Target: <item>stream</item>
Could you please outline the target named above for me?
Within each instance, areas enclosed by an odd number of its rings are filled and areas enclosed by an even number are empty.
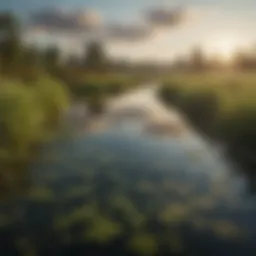
[[[156,97],[156,84],[141,86],[140,88],[108,101],[104,113],[96,117],[88,117],[86,111],[76,115],[72,111],[67,120],[65,131],[53,142],[44,146],[40,158],[30,169],[28,193],[11,200],[0,207],[0,220],[1,250],[4,256],[19,255],[132,255],[126,245],[133,233],[148,233],[154,236],[157,241],[158,255],[166,255],[166,250],[171,255],[237,255],[256,256],[256,198],[249,193],[248,183],[245,177],[237,172],[236,167],[227,158],[222,150],[197,133],[177,109],[167,109]],[[105,236],[97,233],[103,226],[107,230]],[[116,224],[110,224],[109,218]],[[154,254],[149,251],[147,255]]]

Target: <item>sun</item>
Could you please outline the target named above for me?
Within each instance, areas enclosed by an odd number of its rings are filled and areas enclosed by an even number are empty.
[[[230,38],[222,38],[224,39],[219,39],[219,41],[216,41],[215,44],[215,48],[216,52],[218,52],[224,59],[228,59],[232,57],[236,49],[236,45],[234,40]]]
[[[225,61],[230,61],[234,55],[239,45],[239,39],[231,36],[217,36],[213,38],[207,43],[207,47],[208,49],[210,54],[217,54]]]

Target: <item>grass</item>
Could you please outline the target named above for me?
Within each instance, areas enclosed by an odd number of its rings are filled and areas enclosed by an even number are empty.
[[[200,74],[193,73],[189,74],[175,74],[169,77],[164,77],[162,86],[159,90],[159,94],[163,101],[168,105],[175,105],[184,113],[197,128],[211,137],[220,140],[228,145],[229,150],[236,160],[242,164],[247,170],[255,169],[255,163],[250,156],[255,154],[256,146],[256,74],[252,73],[206,73]]]
[[[83,100],[85,101],[92,112],[96,114],[101,113],[104,109],[105,100],[109,97],[118,95],[130,89],[135,87],[145,79],[141,76],[128,74],[109,72],[103,72],[99,73],[95,72],[91,72],[89,73],[82,70],[68,70],[68,71],[59,75],[59,78],[67,84],[74,99]]]

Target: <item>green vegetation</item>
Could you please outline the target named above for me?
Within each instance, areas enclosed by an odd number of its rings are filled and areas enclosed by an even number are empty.
[[[83,70],[76,70],[70,69],[70,70],[60,75],[61,79],[69,86],[72,96],[77,100],[84,100],[85,102],[93,113],[98,113],[104,111],[104,106],[105,100],[109,97],[118,95],[138,85],[140,81],[141,77],[131,75],[123,74],[119,74],[108,72],[109,73],[99,72],[93,73],[93,72],[85,74]]]
[[[30,188],[29,193],[29,198],[34,201],[43,203],[44,202],[50,202],[54,200],[54,195],[52,191],[49,188],[45,187],[38,187],[40,186],[34,188]]]
[[[61,116],[68,106],[68,97],[69,97],[64,85],[49,78],[44,77],[31,84],[26,84],[19,82],[10,82],[6,81],[1,83],[0,98],[0,127],[2,136],[2,140],[0,146],[2,150],[6,149],[14,156],[20,157],[28,154],[30,147],[34,144],[42,140],[52,129],[58,122]]]
[[[190,217],[191,207],[188,206],[184,204],[174,203],[169,206],[161,213],[160,218],[161,221],[166,224],[175,225],[179,224],[189,219],[190,219]]]
[[[28,192],[29,217],[34,218],[36,225],[45,226],[42,230],[41,243],[46,245],[47,231],[53,231],[57,233],[49,236],[57,246],[65,242],[74,244],[81,243],[86,247],[96,244],[98,248],[121,251],[120,256],[129,252],[133,255],[157,255],[161,252],[166,256],[166,251],[179,252],[183,250],[182,236],[175,227],[186,225],[193,230],[193,225],[198,229],[207,227],[216,235],[226,239],[237,237],[240,230],[230,222],[220,221],[213,221],[215,228],[206,223],[192,220],[199,211],[213,210],[218,207],[213,198],[206,195],[193,195],[195,188],[186,182],[174,181],[168,166],[161,162],[158,169],[167,169],[164,177],[159,170],[156,176],[149,172],[143,172],[138,161],[132,166],[134,159],[127,159],[127,153],[121,167],[114,164],[121,160],[113,154],[103,156],[97,148],[92,150],[89,160],[94,160],[95,166],[91,167],[88,160],[83,163],[79,162],[79,170],[74,165],[70,177],[58,173],[58,167],[63,164],[61,156],[52,154],[43,161],[51,171],[47,170]],[[58,130],[63,115],[72,101],[83,100],[94,114],[102,113],[106,99],[134,88],[144,77],[124,72],[115,73],[106,67],[106,57],[98,44],[88,46],[88,55],[80,67],[60,63],[58,48],[51,48],[43,51],[27,48],[21,44],[15,21],[10,15],[2,15],[0,19],[0,31],[7,35],[0,44],[1,77],[0,88],[0,190],[5,196],[10,194],[19,195],[26,181],[28,165],[33,161],[40,145],[52,139]],[[211,135],[228,143],[238,156],[237,159],[246,159],[242,156],[254,155],[256,138],[256,106],[253,99],[255,93],[254,82],[256,78],[250,74],[237,76],[195,75],[191,74],[169,78],[160,90],[160,95],[167,104],[173,104],[182,110],[196,126]],[[29,255],[34,255],[28,241],[21,239],[17,245]],[[13,224],[6,215],[0,214],[0,227]],[[195,51],[195,61],[201,70],[200,52]],[[60,184],[62,179],[67,180],[68,185]],[[79,177],[78,185],[71,179]],[[187,199],[192,196],[194,204]],[[34,205],[38,207],[33,215]],[[191,154],[196,162],[198,157]]]
[[[6,189],[13,191],[15,187],[18,187],[21,177],[25,183],[27,166],[34,158],[41,144],[53,138],[61,123],[63,115],[70,105],[71,101],[83,100],[94,115],[103,112],[106,98],[112,96],[119,94],[138,84],[140,78],[124,73],[116,73],[107,69],[107,58],[100,44],[93,42],[87,46],[86,54],[79,66],[61,61],[61,51],[56,47],[52,46],[45,50],[32,47],[22,43],[19,21],[12,15],[8,13],[0,13],[0,32],[1,36],[0,45],[0,131],[1,135],[0,142],[0,188],[3,188],[3,194],[7,194]]]
[[[82,225],[91,222],[92,218],[97,214],[97,210],[95,206],[93,205],[84,205],[80,207],[75,209],[70,213],[59,217],[55,219],[54,225],[56,230],[61,232],[72,227],[72,225],[78,223]]]
[[[26,178],[26,167],[33,159],[39,145],[48,140],[58,127],[59,122],[64,112],[67,108],[69,104],[69,94],[64,85],[60,82],[44,75],[42,78],[27,83],[16,80],[6,79],[1,81],[0,100],[0,129],[1,133],[0,146],[0,185],[3,189],[5,195],[8,195],[7,190],[13,191],[19,186],[18,184],[24,182]]]
[[[164,84],[159,91],[159,95],[167,105],[173,105],[183,112],[198,129],[204,132],[211,137],[227,144],[229,151],[236,161],[240,163],[249,171],[255,169],[255,162],[254,158],[256,147],[256,106],[255,102],[256,90],[255,84],[256,80],[256,76],[252,73],[208,74],[187,74],[175,75],[171,78],[165,79]]]
[[[156,255],[157,253],[158,248],[156,240],[154,236],[155,235],[153,235],[146,233],[138,233],[133,236],[129,243],[132,250],[136,255]]]
[[[115,222],[108,218],[101,216],[97,216],[96,214],[92,220],[92,221],[89,226],[88,230],[86,230],[85,237],[86,241],[91,241],[96,242],[100,244],[103,244],[109,242],[120,235],[121,231],[121,228],[119,224]]]
[[[139,212],[133,204],[131,200],[130,201],[127,197],[120,195],[116,195],[111,198],[111,208],[120,216],[122,216],[123,220],[133,227],[135,227],[134,228],[143,226],[143,224],[145,220],[144,216]],[[132,218],[129,216],[133,216]]]

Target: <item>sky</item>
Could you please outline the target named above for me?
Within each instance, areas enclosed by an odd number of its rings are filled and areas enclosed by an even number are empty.
[[[200,46],[209,55],[220,54],[224,59],[229,58],[236,49],[242,47],[249,47],[256,43],[256,0],[172,0],[75,0],[71,1],[65,0],[0,0],[0,10],[12,10],[27,21],[31,15],[36,18],[24,32],[24,37],[29,41],[41,45],[56,43],[67,53],[75,52],[80,55],[84,48],[84,42],[91,38],[99,38],[103,40],[107,53],[113,57],[126,59],[132,61],[156,60],[163,61],[169,61],[181,55],[186,55],[195,46]],[[73,14],[72,19],[65,20],[58,12],[49,14],[58,17],[51,22],[45,18],[45,13],[60,9]],[[182,7],[185,11],[176,23],[169,19],[176,7]],[[78,26],[76,21],[81,19],[77,11],[84,11],[83,21],[79,25],[79,33],[77,32]],[[152,16],[146,16],[150,12]]]

